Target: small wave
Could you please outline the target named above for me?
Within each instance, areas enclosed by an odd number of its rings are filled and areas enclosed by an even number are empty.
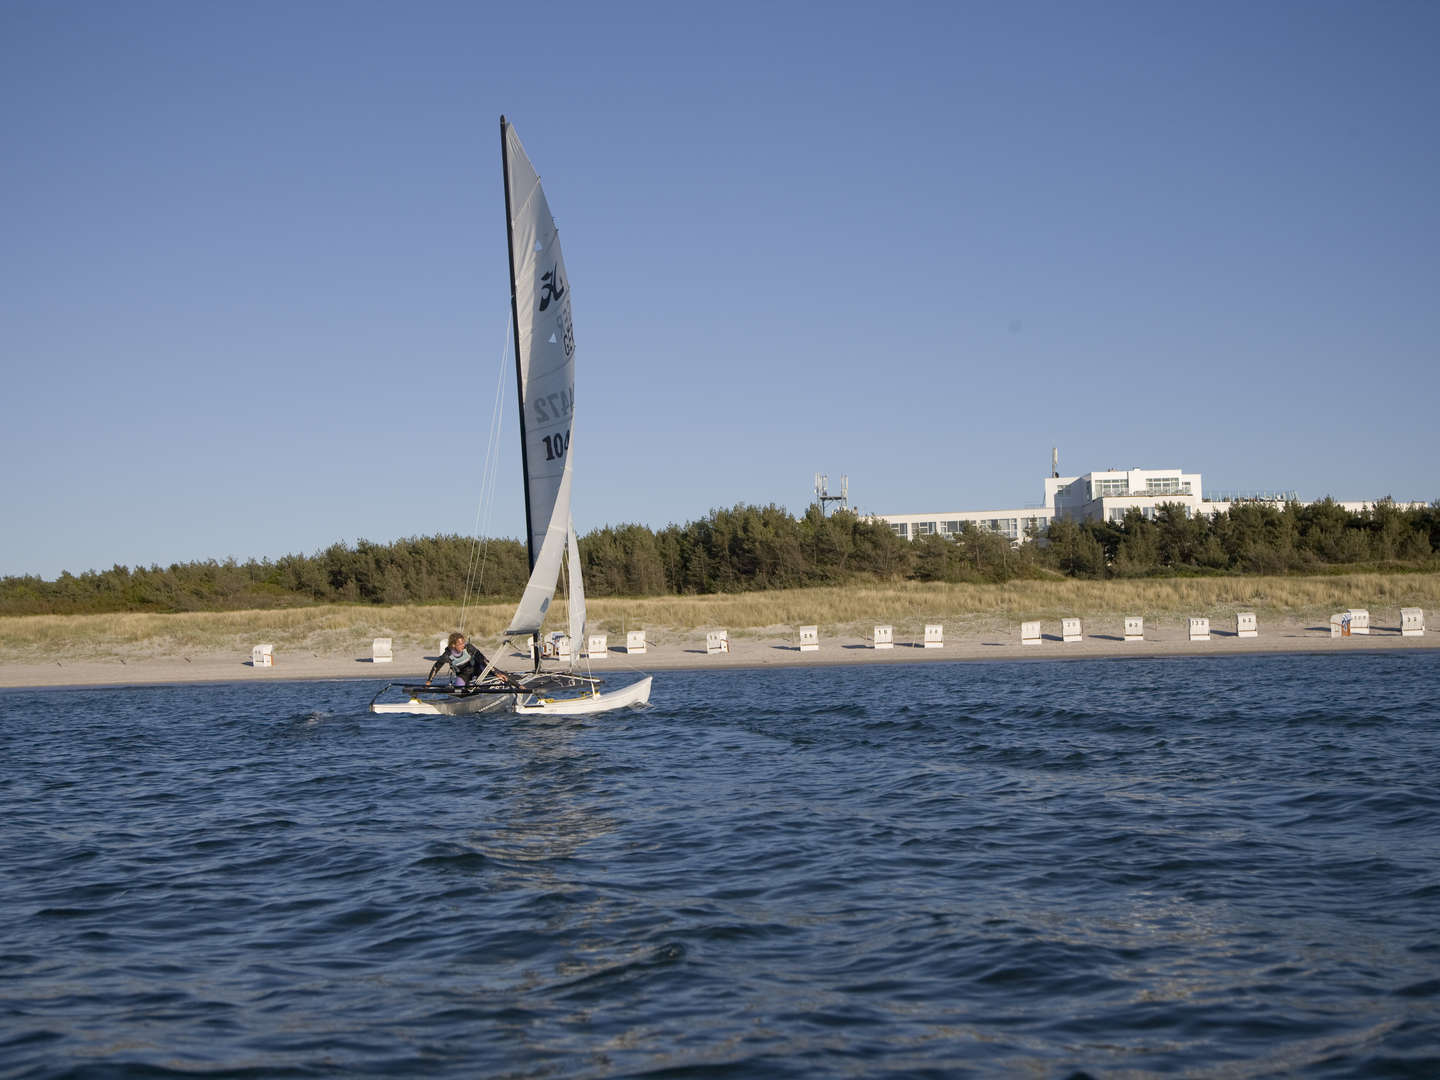
[[[314,710],[300,713],[284,718],[282,725],[303,728],[309,728],[318,726],[336,718],[338,714],[332,712]]]
[[[686,947],[678,942],[667,942],[658,946],[644,950],[624,959],[583,964],[583,973],[565,979],[551,989],[566,997],[588,997],[596,993],[606,992],[612,984],[646,976],[681,963],[688,954]]]
[[[410,863],[412,869],[429,869],[470,873],[487,868],[491,861],[481,852],[455,845],[447,845],[431,851]]]

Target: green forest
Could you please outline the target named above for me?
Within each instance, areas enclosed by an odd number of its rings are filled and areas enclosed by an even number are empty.
[[[579,538],[587,595],[607,597],[721,593],[836,584],[867,579],[990,583],[1057,575],[1093,579],[1188,575],[1317,573],[1340,568],[1440,570],[1440,503],[1404,510],[1388,500],[1356,514],[1327,499],[1310,505],[1241,504],[1213,517],[1190,517],[1182,505],[1162,505],[1151,519],[1134,510],[1121,524],[1056,521],[1033,542],[1013,546],[1002,536],[968,524],[959,534],[900,540],[886,523],[843,511],[827,515],[814,505],[798,519],[780,507],[741,505],[656,531],[637,524],[604,527]],[[53,582],[29,575],[0,578],[0,615],[238,610],[336,603],[390,605],[452,602],[463,596],[493,600],[518,598],[527,575],[525,547],[514,539],[473,540],[454,535],[402,539],[393,543],[339,542],[313,554],[240,562],[233,559],[63,574]]]

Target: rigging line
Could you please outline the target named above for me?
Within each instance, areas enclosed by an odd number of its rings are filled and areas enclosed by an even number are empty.
[[[470,535],[470,543],[467,557],[463,591],[461,596],[458,626],[464,630],[467,610],[472,593],[478,593],[477,576],[477,567],[482,566],[487,544],[483,539],[484,533],[485,512],[489,504],[488,491],[488,481],[491,465],[491,445],[493,437],[493,417],[492,413],[492,427],[486,438],[486,449],[482,458],[482,468],[475,514]]]
[[[472,590],[478,596],[483,587],[484,575],[488,557],[489,527],[493,512],[493,498],[499,467],[499,447],[503,426],[503,411],[501,404],[507,374],[506,361],[510,347],[511,317],[508,312],[504,342],[497,367],[496,389],[493,397],[491,417],[482,468],[480,499],[476,509],[474,529],[472,535],[464,589],[459,614],[459,628],[463,630]]]
[[[486,655],[490,658],[482,672],[474,681],[482,682],[498,665],[501,652],[507,639],[503,634],[492,644],[490,651]]]
[[[503,413],[500,408],[500,399],[503,395],[505,376],[502,360],[492,412],[490,430],[484,458],[485,465],[481,488],[481,503],[477,510],[477,536],[484,536],[483,547],[479,555],[478,580],[475,573],[474,554],[472,549],[471,579],[476,581],[475,588],[478,593],[483,587],[490,532],[490,524],[493,513],[493,496],[498,475],[500,438],[503,432]],[[480,514],[483,508],[483,520]]]
[[[501,407],[506,376],[505,356],[508,349],[509,329],[507,324],[506,337],[507,344],[502,349],[497,371],[496,391],[493,397],[491,418],[485,453],[481,487],[481,501],[477,507],[475,536],[472,540],[469,566],[467,572],[465,599],[462,603],[461,615],[462,623],[471,592],[478,594],[483,588],[484,575],[488,562],[489,526],[493,513],[494,494],[499,468],[499,446],[503,428],[503,411]]]

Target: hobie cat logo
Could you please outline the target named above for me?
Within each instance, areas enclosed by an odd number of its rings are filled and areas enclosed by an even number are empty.
[[[566,289],[564,282],[559,278],[557,266],[553,266],[550,271],[542,275],[541,281],[545,283],[541,293],[541,298],[538,310],[543,313],[548,307],[552,300],[559,300],[565,295]]]

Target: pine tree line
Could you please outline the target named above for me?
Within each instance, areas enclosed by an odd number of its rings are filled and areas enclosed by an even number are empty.
[[[1244,503],[1213,517],[1190,517],[1180,504],[1161,505],[1151,519],[1132,509],[1121,524],[1054,521],[1047,532],[1047,558],[1056,569],[1075,577],[1102,578],[1214,573],[1261,574],[1314,573],[1334,567],[1369,566],[1436,570],[1440,548],[1440,501],[1418,508],[1401,508],[1387,498],[1366,511],[1351,512],[1329,498],[1309,505]]]
[[[1053,522],[1040,541],[1014,547],[1001,535],[967,523],[958,534],[903,541],[884,523],[844,510],[827,516],[813,506],[798,520],[780,507],[741,505],[656,531],[637,523],[598,529],[579,539],[587,593],[593,597],[720,593],[834,584],[863,579],[994,582],[1055,574],[1091,578],[1189,574],[1304,573],[1337,566],[1440,568],[1440,504],[1402,510],[1388,500],[1357,514],[1329,500],[1307,506],[1244,504],[1211,518],[1188,516],[1182,505],[1161,506],[1151,519],[1134,510],[1120,523]],[[524,544],[507,538],[479,541],[448,535],[379,543],[336,543],[318,553],[239,563],[232,559],[60,575],[53,583],[33,576],[0,578],[0,615],[59,614],[137,611],[214,611],[330,603],[404,604],[456,602],[463,594],[479,600],[516,600],[528,575]]]

